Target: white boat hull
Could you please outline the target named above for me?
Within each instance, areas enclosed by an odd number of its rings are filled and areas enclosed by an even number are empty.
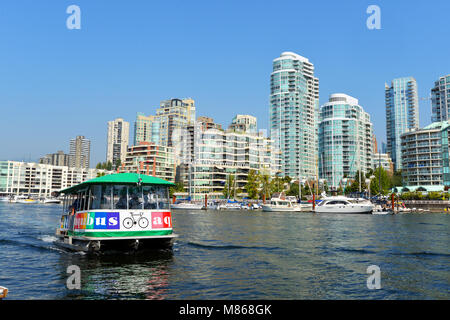
[[[172,204],[171,207],[171,209],[175,209],[192,210],[199,210],[203,209],[203,205],[195,204]]]
[[[325,207],[316,206],[315,211],[317,213],[327,213],[346,214],[371,214],[373,210],[373,206],[369,205],[365,206],[351,206],[345,205],[347,206]]]

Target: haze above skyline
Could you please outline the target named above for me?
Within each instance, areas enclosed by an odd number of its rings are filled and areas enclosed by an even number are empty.
[[[3,1],[0,5],[0,36],[2,43],[0,53],[0,106],[1,160],[37,160],[46,154],[60,150],[69,151],[69,140],[80,134],[91,140],[91,167],[106,160],[107,122],[120,116],[130,123],[130,140],[133,141],[133,126],[137,111],[154,115],[161,100],[190,97],[196,101],[197,116],[209,116],[226,128],[235,114],[249,114],[257,117],[259,129],[268,129],[270,82],[273,60],[285,51],[291,51],[307,58],[315,65],[315,76],[319,78],[320,105],[324,104],[331,93],[345,93],[358,99],[361,106],[370,114],[379,146],[385,139],[385,117],[384,84],[395,78],[411,76],[417,79],[419,98],[428,98],[432,87],[439,77],[450,73],[450,45],[448,39],[448,16],[450,1],[431,1],[412,4],[408,1],[348,1],[343,2],[320,1],[206,1],[124,2],[126,1]],[[73,3],[81,8],[81,30],[70,30],[66,28],[67,7]],[[381,30],[370,30],[366,28],[367,6],[375,4],[381,8]],[[431,123],[431,101],[420,100],[420,127]]]

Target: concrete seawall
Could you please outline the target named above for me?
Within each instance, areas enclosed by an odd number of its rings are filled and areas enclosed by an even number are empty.
[[[412,208],[429,210],[432,212],[442,212],[450,209],[450,201],[444,200],[400,200],[400,202],[403,202],[407,208]]]

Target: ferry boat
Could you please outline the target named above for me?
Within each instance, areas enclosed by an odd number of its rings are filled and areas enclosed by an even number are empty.
[[[334,196],[332,197],[326,197],[316,206],[314,211],[317,213],[331,213],[354,214],[370,214],[374,211],[374,206],[369,200],[363,199],[356,199],[350,198],[343,196]]]
[[[64,195],[63,206],[63,212],[60,225],[56,230],[57,239],[54,244],[75,251],[95,252],[111,249],[130,249],[171,247],[177,235],[173,233],[172,219],[169,201],[169,187],[174,184],[159,178],[133,173],[118,173],[95,178],[61,191]]]

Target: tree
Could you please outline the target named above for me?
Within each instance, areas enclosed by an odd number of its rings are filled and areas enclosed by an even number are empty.
[[[270,179],[269,175],[264,173],[265,174],[260,174],[259,181],[261,186],[260,195],[266,199],[269,199],[270,197]]]
[[[274,177],[270,182],[270,194],[277,193],[284,191],[284,180],[280,177]]]
[[[228,199],[230,198],[234,198],[235,194],[235,180],[234,175],[230,174],[228,174],[227,178],[223,191],[224,196]]]
[[[120,158],[116,160],[115,164],[115,168],[116,170],[121,167],[122,163],[121,164],[121,159]]]
[[[291,184],[290,185],[289,189],[286,194],[288,196],[299,196],[299,184],[297,183],[293,183]]]
[[[392,185],[393,187],[397,186],[401,186],[403,185],[402,180],[402,171],[400,170],[396,170],[398,171],[395,171],[392,177]]]
[[[350,186],[346,187],[345,190],[346,193],[359,192],[360,189],[363,193],[368,187],[365,182],[365,175],[361,173],[361,188],[360,187],[359,180],[360,180],[359,175],[359,169],[356,173],[354,178]]]
[[[169,196],[172,197],[175,192],[184,192],[184,186],[183,182],[177,182],[176,181],[175,186],[171,186],[169,189]]]
[[[258,197],[259,176],[257,172],[254,170],[250,170],[247,177],[247,184],[245,185],[245,189],[250,199],[257,199]]]
[[[380,176],[381,178],[381,194],[385,195],[388,194],[392,186],[391,180],[388,173],[384,168],[380,166],[380,167],[376,168],[376,169],[373,173],[374,178],[371,180],[370,187],[370,191],[372,195],[379,194],[380,194]]]

